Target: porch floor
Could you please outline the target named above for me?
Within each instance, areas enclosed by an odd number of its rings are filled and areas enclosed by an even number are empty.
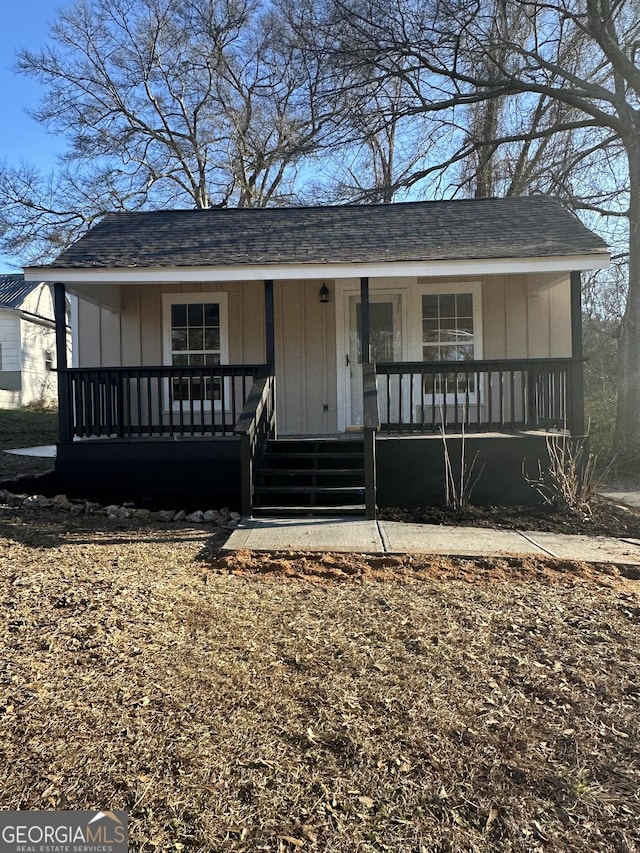
[[[122,443],[149,442],[201,442],[220,441],[221,439],[238,440],[238,436],[231,433],[181,434],[177,433],[171,434],[166,432],[162,434],[156,433],[122,437],[115,435],[75,436],[72,443],[94,442],[99,443],[117,442]],[[515,438],[528,436],[537,437],[553,434],[561,434],[569,431],[542,429],[507,431],[464,430],[448,430],[445,434],[447,438],[458,438],[463,437],[476,439]],[[350,431],[345,433],[313,433],[299,434],[279,433],[277,439],[295,441],[362,441],[363,431]],[[393,430],[389,431],[380,429],[376,433],[376,440],[395,439],[426,439],[442,441],[442,434],[438,432],[414,432],[406,430]],[[25,455],[47,455],[52,445],[19,450]],[[33,450],[34,454],[27,454],[27,450]]]

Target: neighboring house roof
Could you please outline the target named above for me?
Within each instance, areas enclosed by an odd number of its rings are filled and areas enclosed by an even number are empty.
[[[73,269],[171,267],[219,267],[245,265],[307,264],[526,258],[597,254],[601,256],[607,251],[605,243],[556,200],[540,196],[371,205],[249,209],[222,209],[111,213],[62,254],[48,268]]]
[[[23,274],[0,274],[0,308],[6,308],[17,309],[32,291],[39,287],[39,282],[34,281],[30,282],[25,282]]]

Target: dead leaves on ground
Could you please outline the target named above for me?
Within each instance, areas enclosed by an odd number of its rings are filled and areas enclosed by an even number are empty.
[[[80,521],[70,532],[21,530],[18,538],[0,540],[0,808],[122,808],[129,811],[132,851],[399,851],[635,850],[639,843],[638,628],[640,609],[633,581],[587,568],[524,563],[427,560],[330,555],[215,556],[204,533],[122,527],[109,533]]]

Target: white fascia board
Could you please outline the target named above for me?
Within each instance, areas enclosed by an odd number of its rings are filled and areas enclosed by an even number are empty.
[[[100,283],[123,284],[253,281],[269,279],[283,280],[395,276],[458,276],[570,271],[580,271],[605,268],[609,265],[609,253],[603,252],[584,255],[573,255],[530,258],[484,259],[363,263],[289,264],[220,266],[216,267],[150,267],[75,269],[36,267],[25,269],[25,280],[61,281],[68,285]]]

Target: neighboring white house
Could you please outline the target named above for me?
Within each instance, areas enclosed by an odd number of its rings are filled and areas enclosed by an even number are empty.
[[[15,408],[32,405],[55,405],[57,398],[55,342],[55,331],[53,301],[51,288],[47,283],[25,282],[22,274],[2,274],[0,278],[0,408]]]

